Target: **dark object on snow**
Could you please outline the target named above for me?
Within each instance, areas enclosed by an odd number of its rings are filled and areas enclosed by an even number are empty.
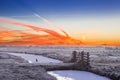
[[[36,62],[38,62],[38,59],[36,59]]]

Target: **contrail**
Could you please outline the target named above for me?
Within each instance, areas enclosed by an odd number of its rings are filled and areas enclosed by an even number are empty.
[[[41,19],[49,25],[54,27],[60,29],[60,31],[64,33],[66,36],[67,37],[69,37],[69,35],[62,29],[58,27],[57,26],[46,19],[40,16],[39,14],[35,13],[34,14],[35,16]]]
[[[16,25],[29,28],[34,30],[37,31],[42,31],[52,35],[61,39],[65,39],[67,37],[60,34],[55,31],[49,29],[43,28],[38,27],[33,25],[27,24],[20,22],[7,19],[3,18],[0,18],[0,22],[10,24]]]

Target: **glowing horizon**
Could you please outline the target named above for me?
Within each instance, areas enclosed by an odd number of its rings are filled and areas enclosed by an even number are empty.
[[[81,34],[81,38],[77,39],[74,38],[69,36],[64,30],[64,35],[57,32],[56,31],[44,28],[40,28],[39,26],[36,26],[22,22],[23,21],[18,21],[11,19],[4,18],[0,18],[0,22],[6,24],[11,24],[17,26],[24,27],[29,29],[29,31],[27,30],[12,30],[8,28],[2,27],[0,29],[1,29],[0,32],[1,34],[0,39],[1,37],[0,42],[2,44],[6,44],[13,45],[11,44],[20,45],[51,45],[49,44],[56,45],[114,45],[119,46],[119,42],[116,41],[116,38],[115,40],[111,39],[110,40],[108,39],[100,39],[100,35],[97,40],[97,38],[94,38],[92,41],[92,37],[90,40],[87,36],[92,35],[90,36],[94,36],[98,34],[89,33],[89,35],[85,34]],[[41,31],[46,33],[48,34],[41,34],[40,35]],[[51,37],[49,41],[48,37]],[[34,38],[34,39],[31,38],[35,37]],[[44,40],[46,41],[43,41]]]

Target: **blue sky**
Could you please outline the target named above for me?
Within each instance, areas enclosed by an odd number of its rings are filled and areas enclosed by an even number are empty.
[[[0,0],[0,15],[2,16],[6,16],[23,15],[28,15],[33,13],[34,12],[40,13],[40,14],[44,16],[49,15],[57,14],[58,15],[70,15],[79,14],[84,15],[82,14],[102,13],[114,13],[120,11],[120,1],[118,0]]]
[[[108,40],[115,39],[116,41],[120,41],[120,37],[119,39],[120,33],[120,11],[120,0],[0,0],[0,16],[3,17],[11,17],[19,20],[26,21],[30,22],[31,24],[42,25],[46,26],[46,24],[42,24],[41,20],[34,16],[34,13],[36,13],[47,19],[57,25],[61,28],[68,32],[72,37],[79,38],[85,40],[103,39],[110,39]],[[31,16],[29,17],[21,17],[23,16]],[[47,26],[48,28],[50,27],[48,26]]]

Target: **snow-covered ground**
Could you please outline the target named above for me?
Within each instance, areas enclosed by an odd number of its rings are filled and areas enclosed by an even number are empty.
[[[50,58],[44,57],[45,56],[36,55],[28,54],[14,53],[7,53],[9,54],[22,57],[23,59],[24,57],[24,59],[29,61],[29,63],[62,63],[62,61]],[[36,60],[37,58],[37,62]]]
[[[47,73],[57,78],[57,80],[111,80],[105,77],[100,76],[89,72],[82,71],[68,70],[65,70],[61,71],[51,71]]]
[[[57,80],[111,80],[105,77],[94,74],[89,72],[83,71],[68,70],[63,70],[65,71],[51,71],[47,73],[57,78]],[[38,59],[38,63],[52,63],[50,62],[55,63],[61,63],[61,61],[49,58],[37,55],[28,54],[14,53],[10,53],[8,54],[19,56],[27,60],[32,63],[36,63],[36,59]]]
[[[89,52],[91,56],[94,55],[98,55],[99,57],[99,54],[102,55],[100,54],[105,55],[112,54],[113,55],[117,55],[118,56],[120,52],[120,47],[113,46],[115,47],[111,46],[113,47],[98,46],[20,46],[22,47],[18,46],[0,46],[0,51],[16,52],[21,52],[26,53],[24,52],[31,53],[39,54],[46,53],[55,53],[63,55],[69,56],[72,52],[73,51],[75,50],[79,52],[82,51]]]

